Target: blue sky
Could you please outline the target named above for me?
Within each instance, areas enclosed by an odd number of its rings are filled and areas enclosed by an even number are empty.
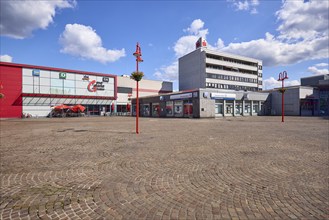
[[[178,58],[194,50],[195,41],[201,36],[205,37],[211,49],[247,56],[263,60],[263,85],[266,90],[281,85],[276,79],[281,71],[287,70],[289,78],[285,85],[298,85],[301,77],[305,77],[320,74],[328,74],[329,45],[328,40],[328,21],[329,1],[325,0],[305,1],[301,0],[273,1],[249,0],[175,1],[76,1],[71,0],[33,1],[15,1],[1,0],[0,29],[1,36],[0,55],[1,61],[88,71],[121,75],[125,74],[130,75],[135,69],[135,59],[133,55],[137,41],[141,45],[144,62],[140,64],[140,71],[144,71],[146,79],[169,80],[174,82],[174,89],[177,90]]]

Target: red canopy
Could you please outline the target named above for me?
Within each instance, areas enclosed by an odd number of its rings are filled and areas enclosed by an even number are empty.
[[[72,107],[71,108],[72,111],[75,112],[84,112],[85,109],[87,109],[83,106],[79,104],[77,105],[76,105]]]
[[[54,109],[57,110],[70,109],[71,107],[63,104],[61,105],[55,106]]]

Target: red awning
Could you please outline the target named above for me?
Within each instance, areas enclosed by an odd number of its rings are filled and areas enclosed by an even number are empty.
[[[72,107],[71,108],[72,111],[75,112],[84,112],[85,109],[87,109],[83,106],[79,104],[77,105],[76,105]]]
[[[63,104],[61,105],[55,106],[54,109],[57,110],[70,109],[71,107]]]

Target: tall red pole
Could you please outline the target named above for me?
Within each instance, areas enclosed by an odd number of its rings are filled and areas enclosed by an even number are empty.
[[[139,114],[139,81],[136,81],[136,90],[137,88],[136,95],[136,134],[139,134],[139,128],[138,124]],[[136,59],[136,68],[138,74],[138,59]]]
[[[284,80],[282,80],[282,122],[284,122]]]
[[[280,73],[279,72],[279,77],[278,81],[282,81],[282,86],[281,90],[282,96],[282,122],[284,122],[284,95],[285,91],[284,86],[284,80],[287,79],[288,79],[287,73],[288,72],[284,71]]]

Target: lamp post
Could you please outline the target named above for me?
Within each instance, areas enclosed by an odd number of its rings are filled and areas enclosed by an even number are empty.
[[[139,62],[143,62],[142,57],[141,59],[142,54],[141,53],[141,49],[138,42],[137,41],[136,49],[135,53],[132,54],[136,57],[136,72],[132,73],[132,76],[131,76],[136,82],[136,134],[140,133],[139,132],[138,122],[139,116],[139,82],[142,78],[143,77],[143,73],[141,72],[139,72],[138,66]]]
[[[285,91],[284,86],[284,80],[287,79],[288,79],[287,73],[288,72],[284,71],[280,73],[279,72],[279,77],[278,81],[282,81],[282,88],[279,90],[282,94],[282,122],[284,122],[284,95]]]

